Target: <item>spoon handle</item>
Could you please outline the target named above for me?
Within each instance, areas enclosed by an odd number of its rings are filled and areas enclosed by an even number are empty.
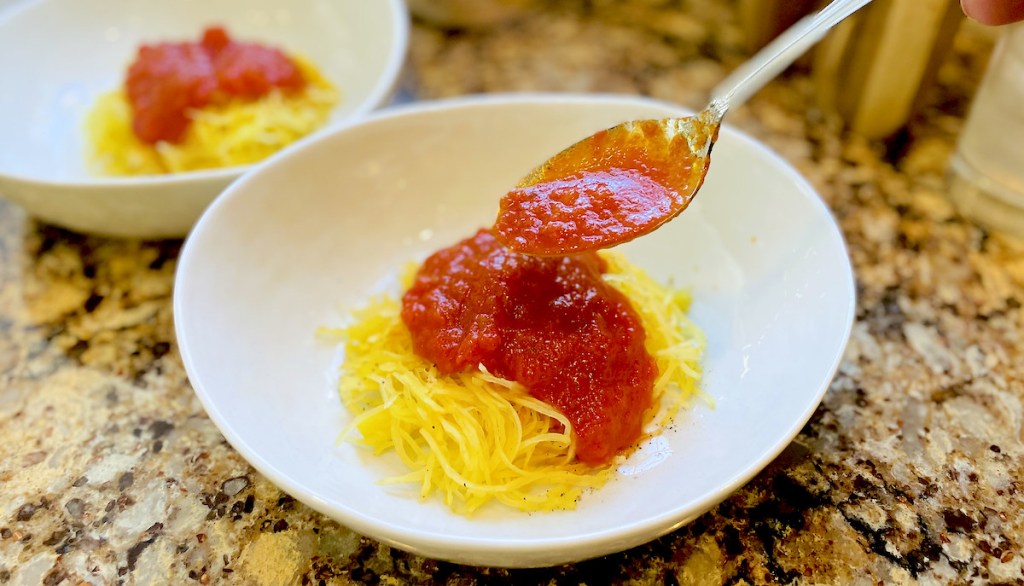
[[[872,0],[834,0],[818,13],[803,18],[781,34],[746,62],[736,69],[712,90],[712,104],[717,103],[723,114],[725,109],[742,104],[822,38],[834,26],[870,2]]]

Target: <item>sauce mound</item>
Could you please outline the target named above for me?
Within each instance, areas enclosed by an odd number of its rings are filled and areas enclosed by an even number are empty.
[[[595,252],[565,257],[537,257],[510,251],[486,229],[472,237],[435,253],[425,261],[402,300],[401,318],[411,332],[415,352],[434,363],[442,374],[474,370],[480,365],[497,376],[521,383],[535,397],[559,408],[571,423],[577,437],[577,459],[588,465],[600,465],[640,439],[644,411],[652,405],[652,391],[658,365],[645,348],[645,334],[640,318],[624,295],[602,280],[606,264]]]
[[[318,71],[315,65],[300,55],[287,55],[277,48],[234,39],[222,27],[207,27],[197,42],[161,42],[141,45],[119,87],[98,97],[85,119],[88,164],[97,175],[123,176],[154,175],[254,164],[325,125],[340,99],[339,91]]]
[[[142,142],[153,144],[163,141],[172,143],[181,141],[190,122],[188,111],[231,97],[257,99],[277,88],[287,91],[300,91],[306,82],[298,65],[280,50],[255,43],[234,41],[221,26],[206,29],[200,42],[161,43],[141,46],[134,62],[130,65],[125,83],[126,94],[133,113],[132,128]]]

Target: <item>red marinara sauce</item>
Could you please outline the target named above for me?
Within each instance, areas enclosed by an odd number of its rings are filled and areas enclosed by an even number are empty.
[[[577,437],[577,459],[592,466],[608,462],[616,453],[635,444],[641,434],[644,411],[652,405],[653,382],[658,373],[655,361],[645,349],[645,333],[639,318],[626,297],[601,279],[606,264],[594,252],[564,257],[539,257],[513,252],[499,242],[490,230],[480,230],[476,235],[433,254],[423,264],[403,299],[401,318],[411,332],[416,353],[433,362],[445,374],[476,369],[480,363],[492,374],[522,383],[534,397],[558,407],[572,423]]]
[[[556,155],[503,197],[494,229],[500,240],[515,251],[539,255],[559,255],[610,247],[650,232],[682,212],[690,203],[703,181],[710,159],[695,156],[683,135],[667,133],[665,126],[674,122],[670,120],[644,120],[602,131]]]
[[[188,110],[233,97],[256,99],[277,88],[287,91],[302,90],[306,82],[295,62],[278,49],[259,44],[234,41],[222,27],[210,27],[205,30],[200,42],[161,43],[141,46],[134,62],[130,65],[125,83],[126,92],[133,116],[133,130],[141,141],[152,144],[160,141],[177,142],[181,140],[189,124]]]

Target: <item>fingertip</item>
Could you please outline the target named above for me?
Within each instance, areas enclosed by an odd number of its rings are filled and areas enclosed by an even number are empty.
[[[994,26],[1007,24],[1018,21],[1024,20],[1024,0],[959,0],[963,11],[969,18],[986,25]]]
[[[961,9],[967,17],[983,24],[991,25],[995,23],[989,22],[990,10],[989,11],[990,3],[984,0],[960,0]]]

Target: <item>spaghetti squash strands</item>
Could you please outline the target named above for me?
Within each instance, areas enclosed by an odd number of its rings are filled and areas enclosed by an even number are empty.
[[[323,333],[343,340],[345,354],[339,381],[340,396],[346,408],[356,416],[341,437],[369,448],[375,455],[393,451],[410,471],[382,482],[417,485],[422,500],[437,494],[453,511],[469,515],[492,500],[522,511],[547,511],[574,508],[584,490],[602,486],[614,475],[614,464],[592,469],[575,461],[575,442],[570,421],[553,407],[529,395],[521,385],[495,377],[484,370],[444,375],[413,351],[412,338],[400,317],[401,303],[392,297],[378,297],[354,314],[350,324],[340,329],[325,329]],[[662,287],[615,252],[601,252],[609,264],[605,279],[629,297],[647,332],[647,349],[657,361],[659,372],[654,388],[655,400],[649,431],[656,434],[687,401],[699,394],[700,362],[704,346],[703,333],[685,316],[691,300],[687,294]]]
[[[323,126],[339,99],[338,91],[309,63],[299,58],[293,58],[307,81],[305,88],[298,92],[288,94],[276,89],[258,99],[250,100],[236,98],[190,111],[190,123],[180,143],[159,142],[153,145],[141,142],[132,129],[132,112],[122,88],[101,96],[87,116],[86,123],[90,166],[99,174],[121,176],[162,174],[251,164],[263,159]]]

